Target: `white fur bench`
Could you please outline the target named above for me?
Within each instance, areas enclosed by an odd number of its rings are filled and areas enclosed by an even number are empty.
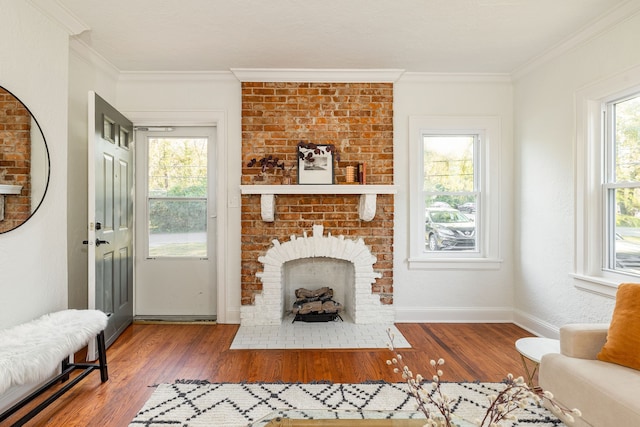
[[[48,314],[29,322],[5,329],[0,331],[0,395],[13,386],[48,381],[29,395],[8,409],[0,415],[0,423],[28,404],[58,382],[68,381],[71,372],[79,369],[83,371],[12,425],[22,425],[58,398],[94,370],[99,370],[101,374],[101,381],[106,382],[108,378],[104,333],[108,320],[107,315],[97,310],[64,310],[59,312]],[[97,339],[98,363],[69,363],[69,356],[83,348],[93,338]],[[60,366],[62,362],[62,371],[51,379]]]

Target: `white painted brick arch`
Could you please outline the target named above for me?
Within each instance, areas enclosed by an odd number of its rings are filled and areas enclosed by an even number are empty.
[[[382,304],[379,295],[372,293],[372,284],[382,275],[373,270],[373,266],[377,260],[361,238],[357,240],[347,239],[343,236],[335,237],[330,234],[323,236],[323,225],[313,225],[313,236],[308,237],[305,232],[302,237],[291,236],[289,241],[283,243],[273,239],[273,246],[259,260],[264,266],[263,271],[256,274],[261,280],[263,285],[262,293],[256,294],[254,305],[241,305],[241,324],[249,326],[258,325],[281,325],[284,311],[283,266],[286,262],[303,258],[324,257],[345,260],[353,263],[355,275],[353,294],[355,305],[350,312],[356,324],[386,324],[394,322],[394,310],[392,305]]]

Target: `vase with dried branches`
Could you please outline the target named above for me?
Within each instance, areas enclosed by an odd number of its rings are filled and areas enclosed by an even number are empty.
[[[275,175],[279,169],[285,171],[285,163],[278,158],[271,155],[260,158],[261,159],[253,158],[247,163],[247,167],[260,167],[260,171],[254,178],[255,181],[262,182],[268,181],[269,175]]]

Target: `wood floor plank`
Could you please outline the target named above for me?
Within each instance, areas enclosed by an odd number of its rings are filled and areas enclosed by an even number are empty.
[[[152,393],[156,384],[173,382],[180,379],[196,379],[214,382],[300,382],[329,381],[338,383],[361,382],[372,380],[402,381],[385,362],[394,355],[386,349],[288,350],[230,350],[238,325],[186,324],[134,324],[127,329],[107,351],[110,380],[102,385],[98,374],[92,374],[27,425],[32,426],[66,427],[73,426],[120,427],[128,424]],[[415,373],[427,374],[430,359],[445,358],[443,380],[448,381],[501,381],[509,373],[524,375],[519,355],[514,346],[515,339],[532,335],[514,324],[502,323],[498,324],[397,324],[398,328],[411,344],[413,348],[400,350],[405,362]]]

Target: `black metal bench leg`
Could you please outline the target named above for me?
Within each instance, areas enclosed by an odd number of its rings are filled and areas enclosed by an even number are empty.
[[[108,379],[108,373],[106,353],[106,349],[104,335],[104,331],[101,331],[96,338],[97,345],[100,370],[101,380],[104,384]]]
[[[64,372],[68,369],[70,365],[70,361],[69,357],[67,357],[62,361],[61,366],[61,372],[65,373]],[[69,379],[69,375],[65,375],[60,378],[60,382],[64,382],[68,380]]]

